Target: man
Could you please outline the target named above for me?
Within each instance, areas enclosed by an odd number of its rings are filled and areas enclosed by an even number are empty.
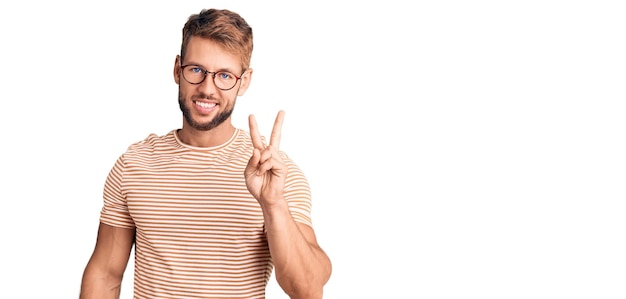
[[[181,53],[175,59],[174,80],[179,86],[179,103],[183,118],[182,127],[162,136],[151,134],[144,140],[131,145],[117,160],[106,179],[103,195],[103,205],[95,248],[83,274],[80,299],[105,298],[119,298],[122,277],[130,257],[131,249],[135,246],[134,298],[264,298],[266,286],[273,270],[279,284],[291,298],[322,298],[323,287],[331,276],[331,261],[317,243],[311,220],[311,196],[308,183],[303,173],[291,159],[279,149],[284,112],[278,112],[268,144],[260,134],[253,114],[249,118],[249,132],[234,127],[230,120],[237,96],[242,96],[249,86],[251,78],[252,28],[237,14],[227,10],[208,9],[190,16],[184,27]]]

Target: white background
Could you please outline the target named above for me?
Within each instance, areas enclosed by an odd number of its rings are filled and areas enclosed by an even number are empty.
[[[246,116],[254,112],[266,136],[279,109],[286,110],[282,147],[306,172],[314,192],[313,219],[319,242],[333,260],[333,274],[325,289],[325,298],[626,298],[625,183],[626,11],[619,1],[481,1],[274,2],[270,1],[72,2],[62,1],[4,2],[0,5],[1,55],[0,121],[3,129],[1,162],[2,188],[0,215],[2,298],[78,298],[82,272],[94,247],[104,179],[115,160],[130,144],[152,133],[164,134],[182,124],[172,72],[175,55],[180,51],[181,29],[188,16],[205,7],[228,8],[244,16],[254,30],[253,81],[246,95],[238,99],[233,122],[247,129]],[[132,297],[132,259],[122,288],[122,298]],[[268,298],[286,298],[273,280],[267,291]]]

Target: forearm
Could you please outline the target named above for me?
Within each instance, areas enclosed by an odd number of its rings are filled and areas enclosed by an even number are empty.
[[[327,256],[317,244],[312,230],[303,232],[291,216],[286,201],[279,201],[270,207],[264,207],[265,224],[267,237],[275,269],[276,278],[280,285],[291,298],[321,298],[324,284],[328,281],[331,271],[331,263]],[[305,230],[311,229],[303,226]]]

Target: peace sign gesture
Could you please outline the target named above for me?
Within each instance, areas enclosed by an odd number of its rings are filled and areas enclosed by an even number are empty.
[[[270,204],[274,201],[282,197],[287,172],[287,168],[279,152],[279,147],[281,136],[282,125],[285,111],[279,111],[274,124],[270,138],[270,142],[266,147],[262,140],[254,115],[249,116],[250,137],[254,148],[252,156],[249,161],[244,172],[247,188],[260,204]]]

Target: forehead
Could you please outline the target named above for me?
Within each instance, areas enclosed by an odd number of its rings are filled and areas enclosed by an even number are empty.
[[[193,36],[195,37],[190,38],[186,51],[183,64],[196,64],[204,67],[210,70],[221,70],[225,69],[233,71],[239,70],[241,68],[242,62],[239,56],[228,51],[221,45],[216,42],[209,39]]]

